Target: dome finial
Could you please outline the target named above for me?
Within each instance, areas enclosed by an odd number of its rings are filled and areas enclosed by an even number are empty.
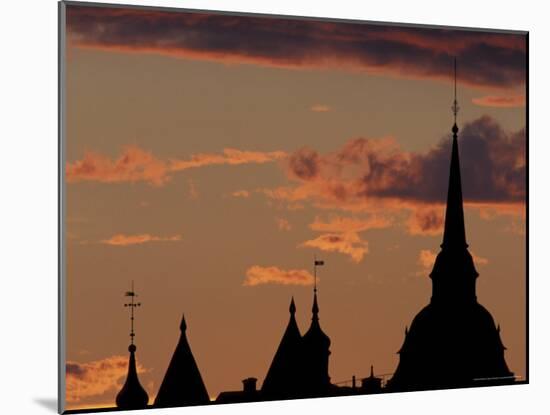
[[[119,409],[139,409],[147,407],[149,398],[147,393],[140,383],[138,377],[135,353],[137,348],[134,343],[135,332],[134,331],[134,309],[142,304],[134,302],[137,295],[134,290],[134,281],[131,282],[131,290],[126,292],[125,296],[131,298],[129,302],[123,305],[130,308],[130,337],[131,341],[128,350],[130,354],[129,359],[126,380],[122,388],[116,396],[116,404]]]

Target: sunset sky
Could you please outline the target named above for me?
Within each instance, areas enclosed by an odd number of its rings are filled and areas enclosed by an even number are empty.
[[[467,237],[479,274],[476,296],[500,325],[508,366],[517,376],[526,376],[525,140],[526,42],[524,35],[306,20],[77,6],[67,6],[66,140],[67,340],[67,408],[112,406],[126,374],[129,322],[124,295],[133,280],[142,305],[136,314],[136,342],[141,381],[153,402],[178,339],[181,315],[186,313],[188,339],[211,398],[223,391],[241,389],[241,379],[255,377],[262,383],[288,320],[288,304],[294,295],[300,331],[307,330],[311,316],[313,256],[325,260],[318,279],[321,327],[332,340],[329,370],[333,383],[368,376],[372,364],[379,375],[394,372],[405,328],[431,297],[431,282],[428,276],[441,242],[450,155],[453,56],[458,61],[459,138]]]

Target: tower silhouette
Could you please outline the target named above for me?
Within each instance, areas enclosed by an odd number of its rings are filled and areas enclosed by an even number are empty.
[[[116,404],[119,409],[139,409],[146,408],[148,403],[149,398],[147,393],[140,383],[138,378],[135,354],[137,348],[134,344],[135,333],[134,330],[134,312],[135,308],[141,306],[141,303],[136,303],[135,298],[137,295],[134,290],[134,284],[132,280],[132,286],[131,291],[126,292],[125,296],[132,298],[129,303],[125,303],[124,306],[130,308],[130,319],[131,329],[130,333],[131,343],[128,348],[130,354],[129,358],[128,371],[125,383],[119,392],[116,397]]]
[[[306,396],[323,396],[329,393],[331,386],[328,368],[331,342],[329,337],[324,333],[320,326],[319,319],[319,309],[317,297],[316,271],[316,267],[324,265],[324,261],[318,261],[314,258],[314,284],[313,295],[312,316],[310,328],[304,335],[302,340],[303,368],[303,380]]]
[[[302,358],[302,338],[295,318],[296,306],[292,297],[289,309],[290,316],[288,324],[262,386],[261,392],[266,399],[287,399],[299,396],[301,391],[302,384],[301,379],[302,372],[301,368]]]
[[[399,363],[394,375],[389,381],[387,386],[388,390],[413,390],[503,384],[513,382],[514,378],[508,368],[504,358],[504,347],[500,338],[500,327],[497,328],[491,315],[476,299],[476,280],[478,275],[466,241],[459,159],[458,132],[456,117],[459,109],[456,97],[456,60],[455,62],[455,97],[452,108],[454,117],[450,171],[443,240],[440,251],[436,258],[430,277],[432,281],[432,295],[430,303],[416,315],[410,327],[405,333],[404,343],[399,351]]]
[[[295,318],[296,308],[294,300],[292,297],[289,309],[290,316],[288,324],[271,364],[261,389],[261,397],[266,400],[299,398],[321,396],[327,396],[334,391],[328,371],[331,340],[321,329],[319,322],[319,309],[317,297],[317,267],[324,265],[324,261],[314,260],[314,280],[312,316],[311,324],[307,332],[302,337]]]
[[[210,399],[188,342],[186,335],[187,325],[183,315],[180,325],[181,335],[155,400],[154,406],[159,407],[169,407],[206,404],[210,403]]]

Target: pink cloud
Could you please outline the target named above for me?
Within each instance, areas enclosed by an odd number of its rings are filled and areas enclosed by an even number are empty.
[[[246,190],[237,190],[239,191],[234,191],[232,194],[233,197],[247,198],[250,197],[250,192]]]
[[[419,275],[424,275],[425,272],[429,272],[432,270],[435,260],[437,256],[436,252],[428,249],[424,249],[420,251],[417,261],[418,265],[421,267],[423,272],[420,272]],[[479,256],[472,252],[471,253],[472,257],[476,266],[484,266],[489,264],[489,259]]]
[[[359,263],[368,252],[368,242],[361,239],[359,235],[355,232],[346,232],[344,233],[331,233],[323,234],[313,239],[304,242],[299,246],[314,248],[327,252],[338,252],[349,256],[353,262]]]
[[[292,227],[288,220],[283,218],[277,218],[276,220],[278,229],[282,231],[289,231],[293,228]]]
[[[526,99],[524,95],[500,96],[496,96],[493,95],[489,96],[485,96],[471,99],[473,103],[479,106],[492,107],[503,108],[507,108],[524,107],[526,103]]]
[[[313,112],[329,112],[331,109],[332,108],[327,105],[321,104],[316,104],[312,106],[311,105],[310,110]]]
[[[307,270],[301,270],[297,269],[285,270],[279,268],[275,266],[265,267],[254,265],[249,268],[246,272],[246,278],[242,285],[247,286],[254,286],[267,284],[290,285],[302,285],[304,286],[313,284],[314,278]]]
[[[173,173],[193,168],[216,165],[262,164],[286,158],[286,153],[280,151],[266,152],[246,151],[228,148],[224,149],[221,154],[211,153],[203,153],[192,155],[190,159],[184,160],[179,159],[161,160],[151,153],[136,146],[127,146],[123,150],[121,155],[116,159],[112,159],[107,156],[94,152],[87,151],[81,160],[66,163],[66,178],[69,183],[88,181],[107,183],[126,183],[145,182],[155,186],[162,186],[171,179]]]
[[[103,395],[109,392],[115,393],[122,387],[122,383],[127,372],[128,362],[128,357],[120,356],[112,356],[107,358],[83,363],[69,360],[66,364],[66,399],[68,404],[78,402],[86,398]],[[138,373],[143,373],[147,371],[142,365],[138,363],[137,368]]]
[[[322,221],[318,215],[315,219],[314,222],[309,225],[310,229],[321,232],[338,232],[342,233],[353,232],[360,232],[372,229],[377,229],[386,228],[392,225],[392,221],[389,217],[385,217],[380,215],[372,215],[367,218],[345,217],[332,215],[328,221]]]
[[[428,235],[432,236],[441,234],[443,229],[444,221],[444,206],[438,206],[437,209],[433,208],[429,208],[419,207],[416,211],[412,212],[407,222],[407,228],[409,233],[413,235]]]
[[[113,160],[108,157],[98,153],[89,151],[85,153],[83,159],[75,161],[66,165],[66,178],[69,183],[84,181],[93,181],[105,183],[138,182],[147,182],[156,186],[160,186],[166,183],[170,178],[167,163],[158,159],[150,152],[143,150],[136,146],[126,146],[122,153],[117,159]]]
[[[176,235],[164,237],[155,236],[150,234],[124,235],[126,234],[116,234],[108,239],[100,241],[101,243],[114,246],[122,246],[137,245],[152,242],[174,242],[181,241],[182,238],[181,235]]]

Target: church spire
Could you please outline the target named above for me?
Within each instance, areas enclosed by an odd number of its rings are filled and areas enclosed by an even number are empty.
[[[281,399],[294,398],[299,396],[301,385],[300,371],[301,367],[302,355],[301,343],[302,339],[295,317],[296,305],[292,296],[289,308],[290,317],[286,328],[268,371],[262,386],[262,393],[269,399]]]
[[[193,355],[186,335],[187,323],[183,314],[180,324],[180,337],[177,345],[154,402],[154,407],[167,407],[206,404],[210,402],[209,396],[203,381],[198,367]]]
[[[132,281],[131,291],[127,291],[124,295],[131,298],[130,302],[123,305],[130,308],[130,344],[128,348],[130,353],[127,377],[124,385],[116,397],[116,404],[118,408],[125,409],[137,409],[146,408],[148,403],[149,398],[147,393],[140,383],[138,377],[137,373],[135,353],[137,348],[134,343],[135,334],[134,327],[134,312],[135,308],[141,306],[141,303],[136,303],[135,298],[137,295],[134,290],[134,282]]]
[[[449,182],[445,220],[445,224],[443,240],[441,247],[444,249],[455,248],[467,248],[465,232],[462,191],[460,168],[458,145],[457,135],[459,130],[456,123],[456,119],[459,109],[456,91],[457,74],[456,69],[456,57],[454,63],[454,99],[452,107],[452,111],[454,116],[454,124],[452,128],[453,137],[452,140],[452,147]]]

